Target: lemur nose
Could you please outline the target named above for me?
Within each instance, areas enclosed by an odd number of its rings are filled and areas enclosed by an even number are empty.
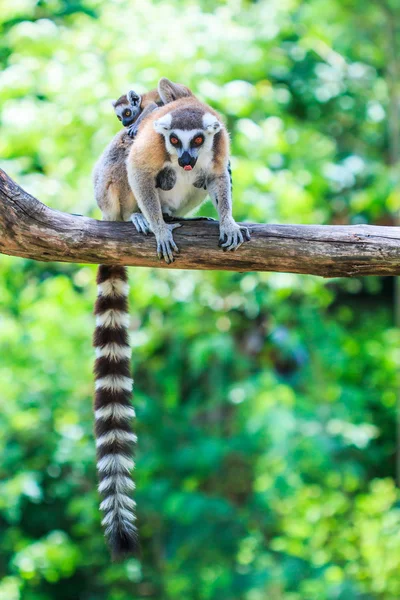
[[[178,164],[186,170],[192,170],[196,163],[196,158],[190,155],[190,153],[186,151],[184,151],[178,160]]]

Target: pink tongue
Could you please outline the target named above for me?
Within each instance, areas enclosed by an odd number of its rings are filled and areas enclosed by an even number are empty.
[[[188,171],[192,170],[192,166],[188,165],[186,165],[185,167],[184,165],[184,170]]]

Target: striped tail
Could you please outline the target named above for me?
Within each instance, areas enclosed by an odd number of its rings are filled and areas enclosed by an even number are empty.
[[[100,265],[97,274],[98,293],[95,306],[96,326],[93,342],[96,351],[95,374],[95,430],[97,453],[97,466],[99,478],[99,490],[103,498],[100,508],[104,513],[103,524],[114,559],[121,558],[125,555],[136,552],[138,548],[138,539],[134,512],[135,504],[130,495],[135,486],[130,475],[134,465],[132,457],[136,437],[131,430],[131,421],[135,414],[131,401],[133,381],[131,377],[130,366],[131,351],[128,338],[129,317],[127,296],[129,288],[126,267]]]

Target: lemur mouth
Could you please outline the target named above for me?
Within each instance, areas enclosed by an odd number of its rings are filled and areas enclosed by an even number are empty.
[[[184,151],[178,159],[178,164],[186,171],[190,171],[194,168],[195,164],[196,166],[197,158],[191,155],[188,151]]]

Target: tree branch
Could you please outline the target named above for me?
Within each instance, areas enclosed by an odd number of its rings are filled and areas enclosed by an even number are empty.
[[[173,233],[181,252],[171,266],[161,262],[156,257],[154,236],[138,234],[131,223],[111,223],[71,215],[50,209],[28,194],[14,182],[0,168],[0,253],[43,261],[54,261],[103,264],[113,264],[182,269],[204,269],[238,271],[272,271],[311,274],[326,277],[347,277],[371,275],[400,275],[400,228],[371,226],[268,225],[250,224],[252,239],[234,252],[223,252],[218,246],[218,223],[201,221],[185,223]]]

